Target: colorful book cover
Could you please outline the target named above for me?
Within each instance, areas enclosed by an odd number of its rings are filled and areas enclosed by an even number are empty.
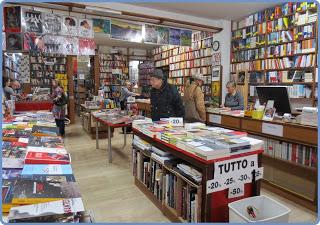
[[[38,147],[55,148],[64,148],[64,143],[62,138],[60,137],[55,137],[45,136],[39,137],[35,136],[31,136],[29,139],[28,147],[30,146],[34,147]]]
[[[43,203],[32,205],[21,206],[12,208],[8,216],[8,220],[11,222],[53,222],[58,220],[62,215],[67,216],[72,216],[76,213],[80,212],[84,212],[84,206],[81,198],[70,198],[51,202]]]
[[[157,44],[169,44],[169,28],[167,27],[158,26],[156,27],[157,35]]]
[[[20,173],[23,175],[63,175],[73,174],[71,165],[69,164],[62,165],[54,164],[34,164],[30,165],[26,164],[23,168],[22,172]]]
[[[71,160],[70,154],[60,154],[56,153],[38,152],[28,152],[25,159],[25,164],[70,164]]]
[[[9,212],[10,209],[13,205],[12,201],[13,195],[13,191],[16,181],[16,180],[12,179],[14,180],[3,180],[2,187],[2,211],[6,213]]]
[[[95,33],[101,33],[110,34],[111,26],[110,20],[102,19],[93,19],[93,29]]]
[[[81,197],[79,189],[75,182],[70,182],[40,181],[23,179],[21,180],[17,180],[14,186],[12,204],[35,204],[64,199],[65,198],[74,198]]]
[[[6,33],[11,32],[21,32],[21,7],[19,6],[15,6],[13,7],[4,7],[4,23],[5,31]]]
[[[180,45],[183,46],[191,46],[192,38],[192,31],[190,30],[181,30],[180,33],[180,38],[181,40]]]
[[[170,28],[169,31],[169,44],[172,45],[180,45],[180,29]]]
[[[148,24],[145,24],[145,38],[144,42],[149,43],[155,43],[156,45],[158,37],[157,34],[157,26]]]
[[[3,167],[2,172],[2,179],[5,180],[17,179],[18,178],[21,176],[22,169],[4,169]]]
[[[36,125],[32,127],[32,134],[36,136],[58,136],[59,132],[58,133],[58,128],[56,127],[52,127],[40,126]]]

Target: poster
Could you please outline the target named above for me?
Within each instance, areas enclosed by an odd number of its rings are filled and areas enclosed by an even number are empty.
[[[138,24],[130,23],[117,20],[112,20],[111,25],[111,37],[117,39],[130,41],[135,42],[141,42],[142,40],[142,25]]]
[[[42,13],[38,11],[24,9],[23,12],[22,19],[22,23],[24,32],[32,32],[40,34],[44,33],[43,32],[43,20]]]
[[[81,37],[89,38],[93,38],[93,23],[91,19],[79,19],[79,23],[78,36]]]
[[[44,52],[51,53],[58,53],[63,54],[63,47],[64,37],[60,36],[45,35],[44,40]]]
[[[5,32],[21,32],[21,8],[20,6],[17,6],[13,7],[5,7],[4,10],[4,20]]]
[[[6,49],[7,51],[14,50],[19,50],[21,51],[23,46],[22,45],[22,34],[20,33],[6,33]]]
[[[23,46],[23,50],[30,51],[39,52],[43,52],[45,47],[44,46],[44,35],[37,35],[34,33],[24,33]]]
[[[169,31],[169,44],[172,45],[180,45],[180,29],[170,28]]]
[[[78,19],[76,17],[68,16],[63,16],[62,25],[62,34],[65,35],[77,36],[78,34]]]
[[[181,40],[180,45],[183,46],[191,46],[192,38],[192,31],[190,30],[181,30],[180,34],[181,36],[180,35]]]
[[[43,27],[44,31],[42,31],[46,34],[57,35],[61,34],[61,32],[62,26],[61,28],[62,19],[60,15],[52,14],[44,14]]]
[[[169,28],[160,26],[158,26],[156,27],[157,33],[157,44],[169,44]]]
[[[79,53],[79,39],[74,37],[63,37],[63,43],[62,54],[69,55],[78,55]]]
[[[157,32],[156,27],[158,26],[147,24],[145,24],[145,38],[144,42],[153,43],[157,44]]]
[[[221,96],[220,95],[220,83],[219,81],[216,81],[212,82],[212,96],[217,97]]]
[[[80,55],[95,55],[96,44],[95,43],[94,39],[79,38],[79,51]]]
[[[110,33],[111,27],[110,20],[100,19],[93,19],[93,28],[94,32],[99,33],[111,34]]]
[[[213,53],[212,56],[212,66],[215,67],[213,66],[217,66],[221,65],[221,52],[215,52],[217,53]]]

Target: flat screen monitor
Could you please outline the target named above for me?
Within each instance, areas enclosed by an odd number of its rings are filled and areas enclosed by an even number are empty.
[[[274,100],[274,106],[276,109],[277,114],[282,115],[285,113],[291,113],[291,107],[289,95],[286,86],[257,86],[256,88],[260,104],[262,105],[267,103],[268,100]]]

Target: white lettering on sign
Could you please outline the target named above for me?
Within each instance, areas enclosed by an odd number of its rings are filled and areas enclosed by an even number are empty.
[[[217,124],[221,124],[221,115],[210,114],[209,117],[209,122],[216,123]]]
[[[228,198],[234,198],[243,196],[245,193],[244,183],[240,183],[236,185],[229,188],[228,194]]]
[[[269,123],[262,123],[262,133],[263,133],[276,136],[283,137],[283,126],[281,125]]]
[[[249,156],[233,159],[219,162],[215,163],[214,179],[207,181],[207,187],[206,189],[208,194],[219,191],[238,185],[247,183],[251,183],[253,180],[253,170],[255,175],[255,180],[262,178],[263,174],[263,168],[258,168],[258,159],[257,155],[253,155]]]
[[[178,127],[182,127],[183,125],[183,118],[181,117],[170,117],[169,119],[169,123],[173,126]]]

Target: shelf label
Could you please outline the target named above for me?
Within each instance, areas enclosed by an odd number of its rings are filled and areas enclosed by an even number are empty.
[[[281,125],[269,123],[262,123],[262,133],[263,133],[276,136],[283,137],[283,126]]]
[[[236,185],[229,188],[228,193],[228,198],[234,198],[243,196],[245,192],[244,185],[244,183],[240,183]]]
[[[169,122],[172,126],[177,127],[182,127],[184,126],[183,122],[183,118],[181,117],[170,117],[169,120]]]
[[[247,183],[251,183],[253,179],[253,173],[255,176],[255,180],[261,179],[263,176],[263,168],[258,168],[258,159],[257,155],[252,155],[250,156],[242,157],[215,163],[214,179],[207,181],[207,187],[206,189],[208,194],[219,191],[229,188],[233,187],[233,186]]]
[[[221,124],[221,115],[210,114],[209,117],[209,122],[216,123],[217,124]]]

